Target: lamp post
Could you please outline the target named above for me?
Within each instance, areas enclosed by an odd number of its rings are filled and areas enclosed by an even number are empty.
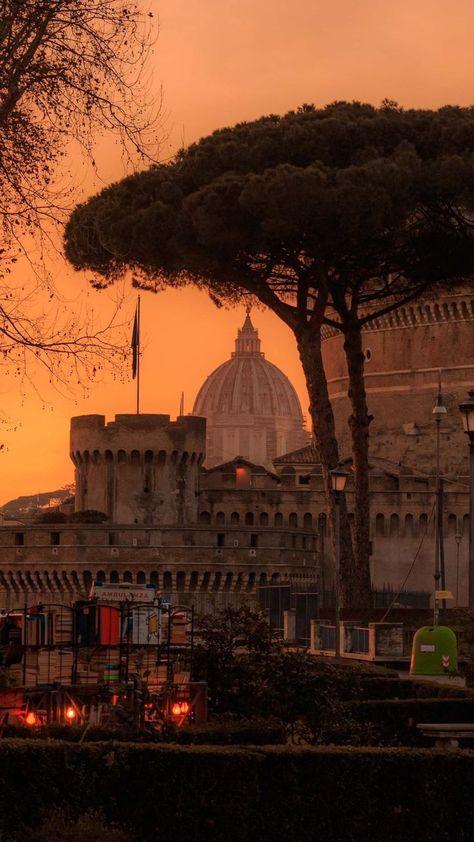
[[[336,658],[340,658],[340,510],[341,498],[344,492],[349,473],[343,466],[338,466],[330,471],[331,477],[332,489],[335,505],[335,563],[334,580],[335,602],[335,654]]]
[[[440,578],[441,580],[441,590],[445,590],[446,586],[445,577],[444,551],[443,532],[443,490],[440,469],[440,433],[441,421],[447,415],[447,410],[443,403],[442,395],[439,388],[433,412],[436,428],[436,522],[435,545],[435,568],[434,575],[435,585],[434,589],[435,593],[434,602],[434,625],[438,625],[439,615],[439,607],[436,592],[440,590]],[[442,606],[445,607],[445,601]]]
[[[467,435],[469,440],[469,547],[468,578],[468,602],[469,608],[474,608],[474,390],[470,390],[468,400],[459,406],[462,415],[464,431]]]

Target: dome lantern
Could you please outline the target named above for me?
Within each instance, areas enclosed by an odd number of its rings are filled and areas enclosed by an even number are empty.
[[[264,354],[260,351],[261,341],[259,338],[258,330],[254,328],[250,316],[251,307],[247,307],[246,314],[246,318],[242,327],[238,332],[235,342],[235,351],[231,356],[255,355],[264,357]]]

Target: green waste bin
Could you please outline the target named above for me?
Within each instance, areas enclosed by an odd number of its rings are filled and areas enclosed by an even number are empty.
[[[416,675],[445,675],[457,670],[457,646],[456,635],[450,628],[443,626],[426,626],[421,628],[415,633],[413,641],[410,673]]]

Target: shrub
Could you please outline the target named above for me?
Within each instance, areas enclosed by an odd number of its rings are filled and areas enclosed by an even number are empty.
[[[439,842],[471,838],[474,821],[474,753],[469,751],[436,751],[424,749],[318,748],[293,749],[286,747],[251,748],[117,744],[74,744],[3,740],[0,744],[0,831],[3,838],[10,839],[24,821],[36,828],[45,812],[52,817],[60,805],[76,820],[86,812],[102,812],[105,826],[127,826],[140,842],[161,838],[235,842],[289,842],[311,842],[322,837],[360,842],[400,842],[410,839]],[[50,840],[69,839],[51,833]]]
[[[38,515],[35,519],[37,523],[47,524],[66,523],[68,519],[65,513],[57,509],[53,509],[45,511]]]
[[[107,825],[99,813],[87,812],[74,819],[62,810],[53,810],[52,814],[46,814],[39,828],[29,828],[22,834],[15,836],[13,842],[58,842],[109,842],[132,842],[132,838],[128,832],[112,825]]]
[[[72,523],[99,524],[108,520],[108,515],[103,512],[95,510],[85,510],[74,512],[67,518]]]
[[[474,698],[469,698],[420,698],[400,700],[394,699],[349,702],[344,705],[348,717],[333,730],[326,729],[325,739],[343,743],[350,741],[360,744],[426,746],[427,741],[415,726],[420,722],[443,723],[474,722]]]

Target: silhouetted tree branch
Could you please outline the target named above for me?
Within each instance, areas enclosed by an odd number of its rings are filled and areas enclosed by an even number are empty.
[[[160,103],[150,101],[147,59],[154,42],[155,29],[151,14],[139,3],[107,0],[0,0],[0,362],[8,367],[8,372],[34,381],[30,363],[36,362],[46,368],[53,383],[69,386],[92,379],[107,364],[119,369],[127,346],[118,330],[117,308],[102,326],[85,307],[61,306],[41,255],[44,249],[54,244],[57,224],[64,222],[77,187],[69,169],[83,156],[95,168],[94,149],[100,134],[113,134],[128,160],[155,160]],[[19,274],[18,258],[34,272],[35,280],[27,290],[22,282],[13,285],[12,277]],[[45,309],[42,303],[49,292],[49,306]]]
[[[347,517],[342,517],[342,583],[346,602],[361,606],[370,600],[368,459],[370,418],[366,401],[361,331],[364,323],[415,297],[435,283],[449,284],[474,274],[473,204],[474,196],[474,109],[447,108],[434,111],[405,111],[388,102],[378,109],[359,103],[335,103],[321,110],[306,106],[283,117],[272,116],[219,131],[182,151],[174,162],[124,179],[76,209],[66,229],[66,254],[75,267],[93,269],[101,279],[98,284],[109,284],[131,267],[137,286],[157,291],[168,285],[192,283],[209,290],[214,299],[235,304],[245,295],[253,296],[285,322],[295,335],[309,393],[311,417],[321,460],[329,510],[331,514],[330,471],[339,460],[334,420],[323,363],[321,343],[325,325],[342,332],[348,368],[355,489],[354,563]]]

